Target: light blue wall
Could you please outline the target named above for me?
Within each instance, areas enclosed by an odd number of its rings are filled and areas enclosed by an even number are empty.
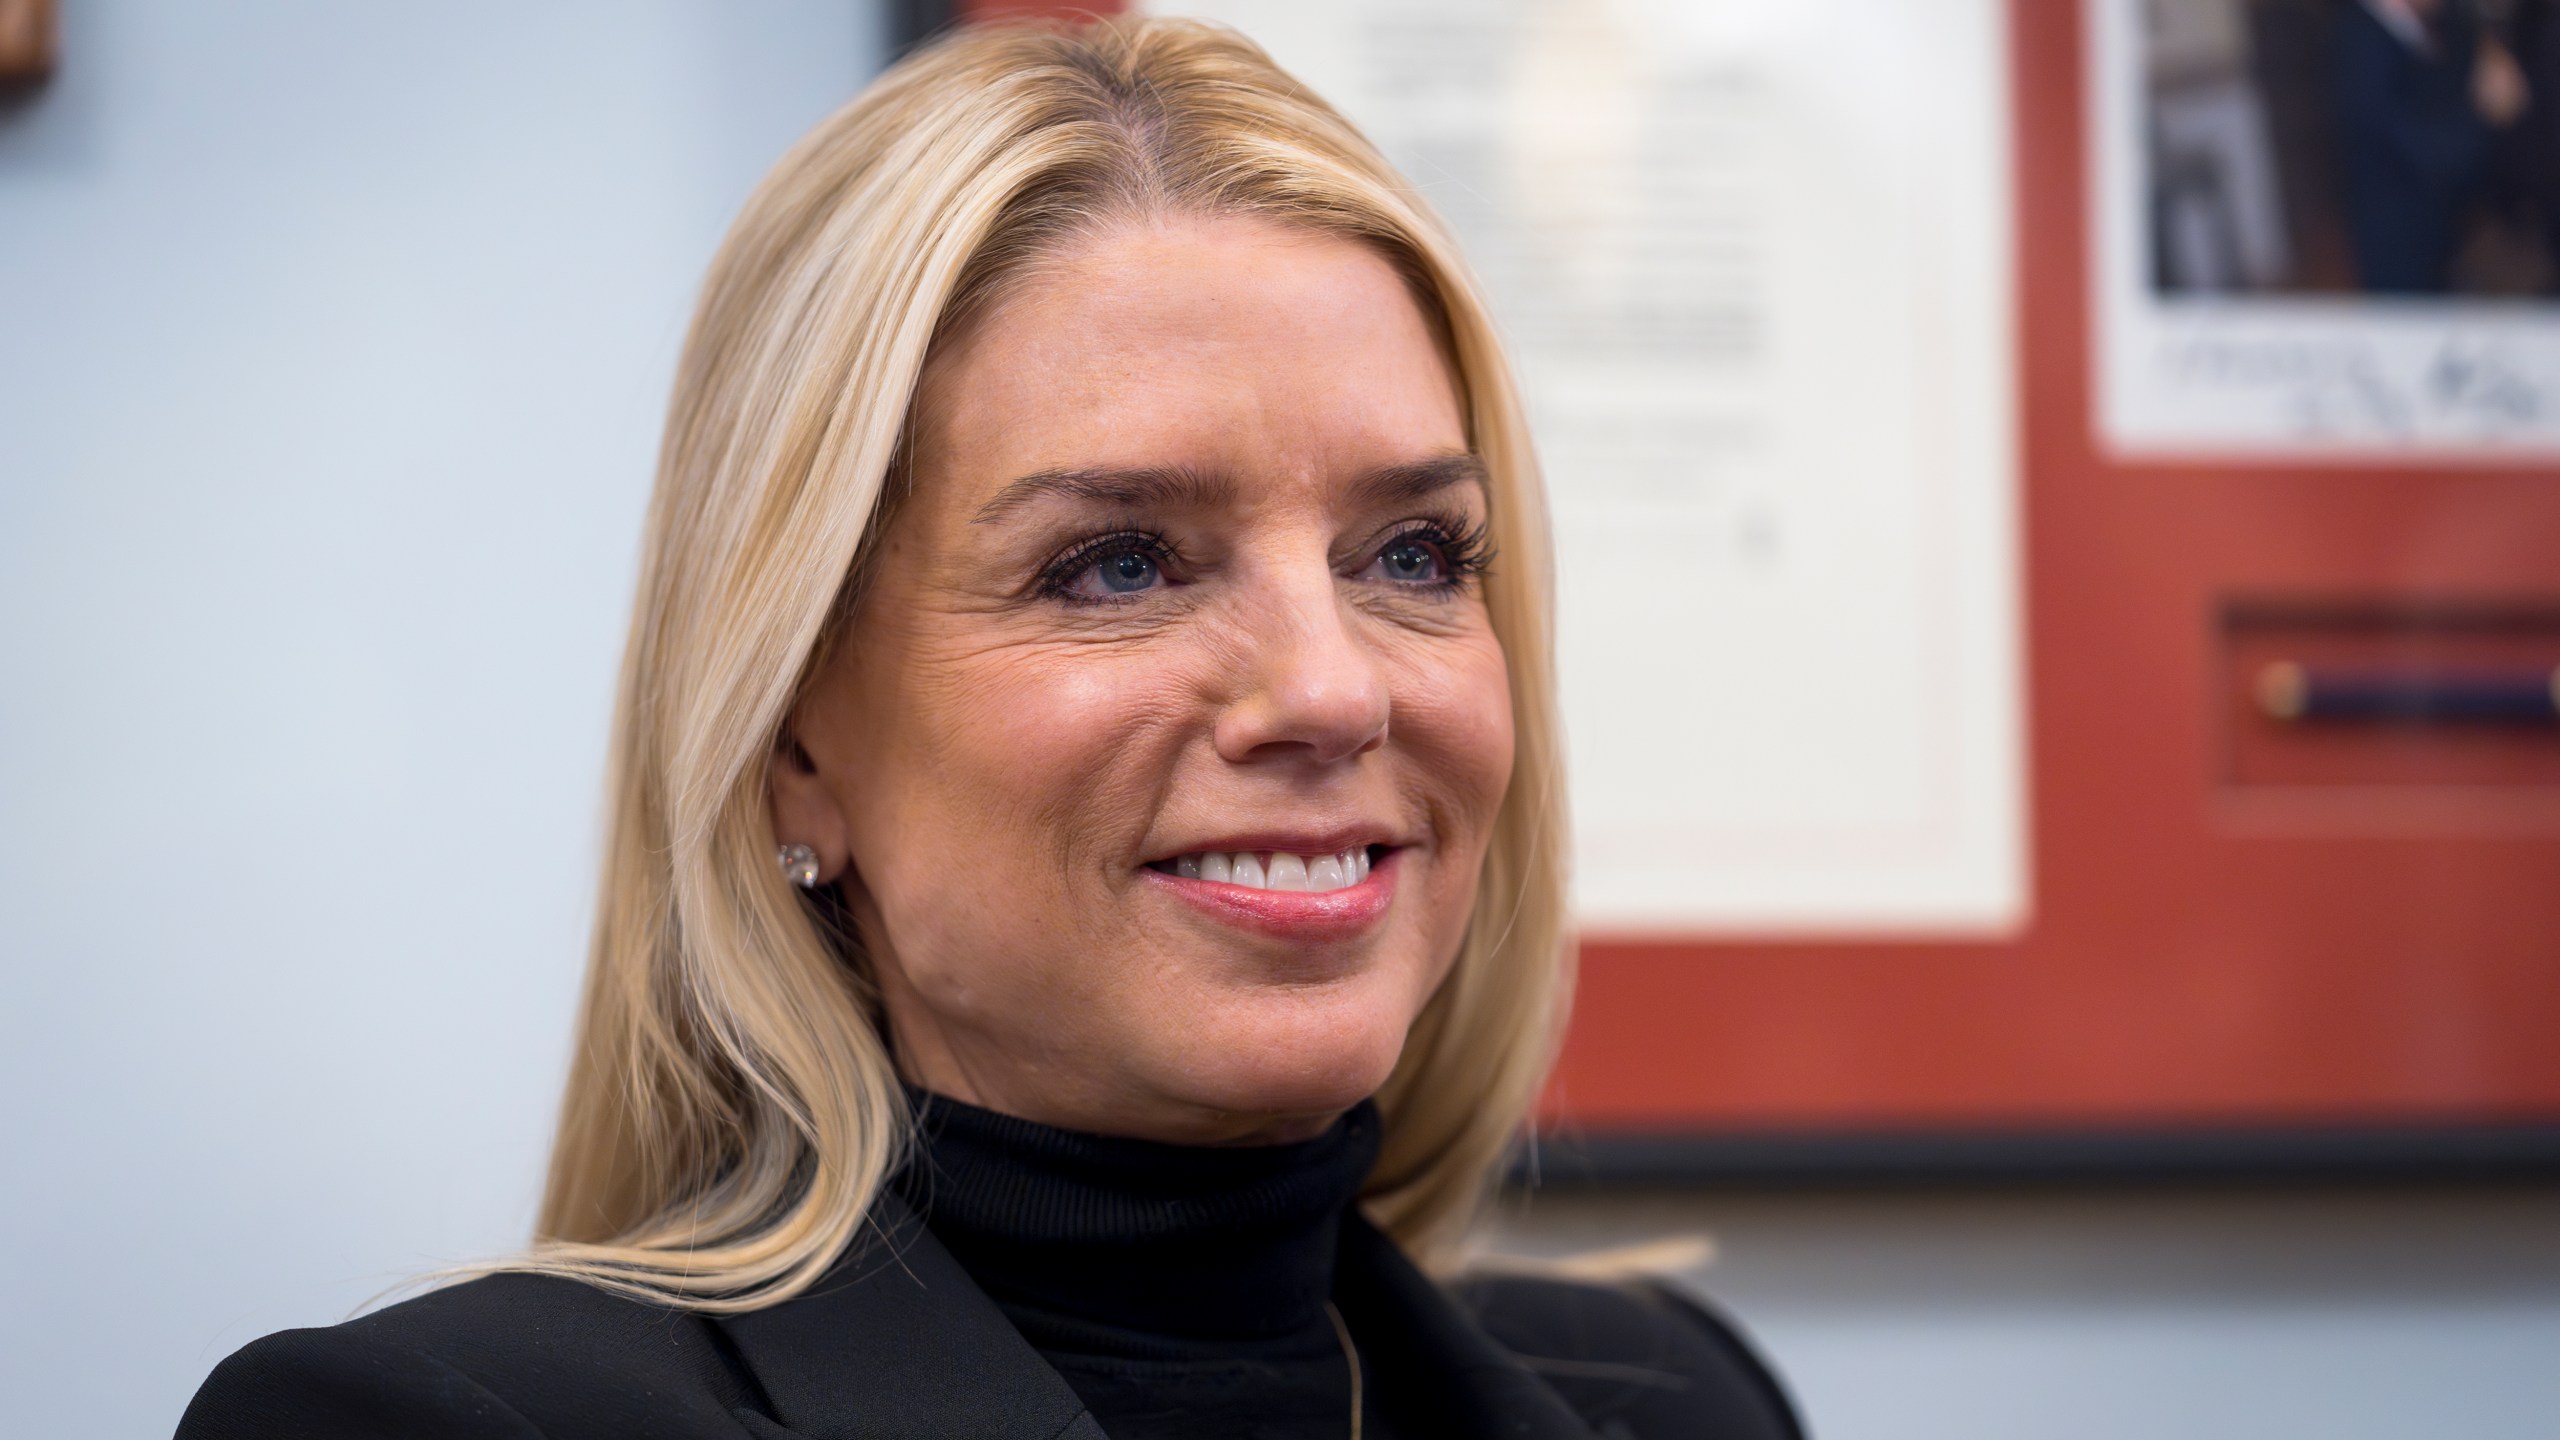
[[[880,15],[855,0],[556,0],[395,6],[332,0],[69,0],[60,74],[43,93],[0,105],[0,1033],[0,1434],[56,1437],[165,1435],[206,1368],[263,1330],[331,1320],[414,1269],[511,1247],[528,1227],[559,1078],[591,891],[601,746],[655,439],[690,297],[722,229],[764,166],[878,68]]]
[[[1818,1436],[1838,1440],[2540,1440],[2560,1435],[2560,1189],[2502,1190],[2150,1191],[1598,1196],[1557,1192],[1509,1207],[1499,1245],[1524,1254],[1569,1254],[1657,1236],[1707,1235],[1718,1255],[1689,1281],[1741,1318],[1788,1380]]]
[[[873,6],[800,0],[371,6],[338,0],[71,0],[61,77],[0,118],[0,1094],[0,1432],[44,1437],[161,1435],[207,1367],[256,1333],[334,1319],[407,1273],[514,1244],[530,1221],[585,929],[604,718],[659,412],[690,295],[721,227],[765,163],[877,65]],[[1540,1200],[1513,1240],[1552,1249],[1704,1227],[1724,1246],[1708,1283],[1753,1322],[1830,1440],[2560,1435],[2560,1197],[2542,1194]]]

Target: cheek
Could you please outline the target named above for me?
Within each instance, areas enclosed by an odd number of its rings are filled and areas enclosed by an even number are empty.
[[[1442,809],[1446,843],[1479,851],[1508,790],[1515,758],[1515,740],[1507,664],[1498,641],[1486,633],[1413,669],[1396,706],[1399,730],[1420,759],[1434,803]]]
[[[845,799],[854,832],[853,858],[894,964],[932,1011],[981,1023],[1031,1007],[1079,1014],[1100,1004],[1082,967],[1054,963],[1060,948],[1095,943],[1076,923],[1101,866],[1116,855],[1115,836],[1149,808],[1134,772],[1165,707],[1148,703],[1144,681],[1078,647],[924,648],[897,655],[906,684],[870,690],[866,729],[875,748]]]
[[[915,657],[911,673],[935,678],[909,687],[877,715],[890,739],[873,793],[853,798],[865,874],[890,917],[928,924],[953,918],[953,890],[992,896],[1054,895],[1100,868],[1118,866],[1145,826],[1183,708],[1179,686],[1159,666],[1129,665],[1085,645],[1013,646]],[[1038,913],[1038,906],[1001,906],[1013,915]]]
[[[938,734],[929,737],[943,784],[975,798],[975,808],[1026,828],[1043,857],[1072,863],[1144,826],[1156,775],[1185,710],[1179,684],[1170,683],[1161,666],[1127,663],[1084,646],[1063,646],[984,657],[955,674],[959,677]]]

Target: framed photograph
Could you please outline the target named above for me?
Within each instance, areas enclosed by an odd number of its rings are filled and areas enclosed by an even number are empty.
[[[1573,1028],[1551,1097],[1546,1176],[1634,1182],[2551,1176],[2560,1163],[2560,734],[2546,689],[2560,662],[2560,489],[2546,377],[2554,311],[2519,208],[2467,211],[2458,283],[2513,292],[2406,295],[2361,287],[2344,221],[2286,223],[2286,253],[2329,258],[2279,273],[2234,221],[2170,220],[2159,229],[2233,238],[2187,241],[2174,289],[2154,276],[2147,215],[2135,101],[2150,21],[2140,4],[2012,0],[2006,7],[2014,171],[2020,596],[2028,895],[2021,925],[2005,936],[1713,931],[1589,934]],[[2207,0],[2221,40],[2282,18],[2336,26],[2363,0]],[[2180,355],[2224,354],[2218,370],[2179,370]],[[2333,402],[2332,385],[2367,391],[2362,410]],[[1911,173],[1927,187],[1971,161]],[[1906,0],[1905,13],[1943,19],[1933,0]]]
[[[2560,669],[2560,487],[2548,264],[2522,199],[2462,208],[2445,291],[2394,290],[2408,271],[2359,271],[2342,188],[2289,199],[2322,173],[2281,130],[2296,109],[2230,98],[2257,63],[2333,68],[2351,0],[1836,0],[1754,8],[1653,0],[1162,0],[1153,7],[1233,22],[1346,110],[1451,221],[1504,322],[1535,416],[1555,513],[1583,943],[1575,1016],[1544,1110],[1546,1178],[1633,1183],[2560,1174],[2560,775],[2549,725],[2473,723],[2489,711],[2543,714],[2519,679]],[[2220,76],[2223,113],[2201,98],[2155,128],[2246,184],[2150,181],[2153,58],[2162,77]],[[2515,69],[2478,82],[2502,114],[2541,34],[2521,4],[2488,14]]]
[[[55,65],[58,21],[53,0],[0,0],[0,91],[35,84],[47,78]]]
[[[2086,34],[2100,443],[2120,455],[2373,461],[2534,459],[2560,455],[2560,0],[2088,0]]]

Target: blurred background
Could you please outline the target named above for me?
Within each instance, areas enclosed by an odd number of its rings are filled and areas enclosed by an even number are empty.
[[[2560,294],[2560,109],[2534,101],[2560,90],[2560,7],[2549,0],[2342,6],[2317,0],[2156,0],[2144,68],[2154,209],[2160,229],[2154,283],[2173,292],[2255,291]],[[2396,184],[2402,204],[2382,199]]]
[[[1574,1036],[1492,1243],[1538,1254],[1705,1233],[1716,1255],[1690,1278],[1752,1328],[1826,1438],[2560,1434],[2560,372],[2549,254],[2552,5],[2482,0],[1166,0],[1244,29],[1364,126],[1462,236],[1518,354],[1556,499],[1586,969]],[[214,1362],[267,1330],[335,1321],[416,1271],[517,1246],[531,1223],[589,918],[605,725],[663,400],[694,289],[728,218],[779,151],[922,34],[1033,7],[910,0],[467,0],[424,15],[308,0],[0,0],[0,1086],[0,1326],[10,1434],[163,1435]],[[2102,441],[2096,392],[2157,381],[2252,388],[2230,454]],[[2425,286],[2362,279],[2357,246],[2419,246],[2444,258]],[[2427,231],[2358,239],[2356,205],[2427,188]],[[2337,430],[2338,386],[2444,419]],[[2429,105],[2440,180],[2377,137]],[[2411,358],[2406,386],[2333,347],[2369,329]],[[2195,314],[2252,338],[2199,360],[2174,327]],[[2413,97],[2397,123],[2354,98],[2374,73]],[[2110,326],[2167,336],[2128,361]],[[2118,251],[2133,300],[2100,299]]]

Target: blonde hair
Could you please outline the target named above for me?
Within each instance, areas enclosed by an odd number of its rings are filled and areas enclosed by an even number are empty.
[[[1568,985],[1562,943],[1562,812],[1552,676],[1547,524],[1520,407],[1484,307],[1443,232],[1392,169],[1351,126],[1235,33],[1193,21],[1145,21],[968,29],[905,60],[795,146],[754,193],[713,263],[675,382],[614,726],[604,873],[573,1063],[533,1250],[502,1267],[565,1275],[694,1310],[733,1312],[774,1304],[809,1286],[853,1239],[900,1156],[910,1120],[859,948],[777,872],[766,769],[797,693],[841,622],[889,494],[918,377],[937,335],[1066,236],[1113,220],[1167,214],[1247,214],[1358,239],[1399,265],[1446,334],[1476,450],[1489,472],[1498,567],[1483,592],[1508,658],[1518,757],[1460,957],[1418,1020],[1381,1098],[1385,1148],[1363,1199],[1378,1222],[1424,1259],[1438,1259],[1467,1223],[1547,1072]]]

